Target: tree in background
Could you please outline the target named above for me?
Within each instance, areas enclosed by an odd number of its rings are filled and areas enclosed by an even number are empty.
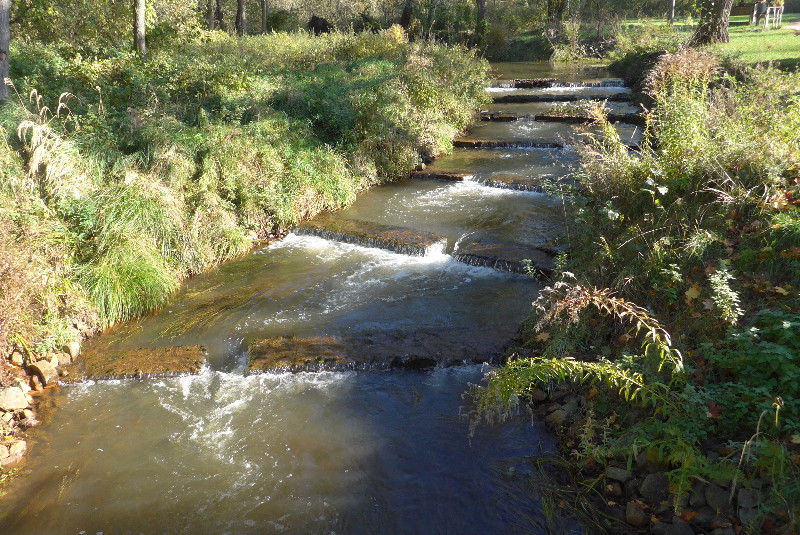
[[[725,43],[729,42],[729,36],[728,31],[730,14],[733,2],[733,0],[704,0],[701,9],[701,21],[695,33],[690,41],[690,45],[694,46],[698,46],[715,43]]]
[[[222,0],[216,0],[215,17],[215,28],[220,30],[225,31],[226,29],[224,22],[224,12]]]
[[[237,0],[237,6],[235,22],[235,27],[237,35],[240,36],[246,35],[247,31],[245,0]]]
[[[5,81],[9,75],[9,56],[10,34],[10,20],[11,0],[0,0],[0,102],[6,101],[8,93],[8,87]]]
[[[134,23],[133,28],[135,48],[143,60],[146,58],[146,16],[146,7],[145,0],[134,0]]]
[[[479,47],[482,47],[484,43],[488,25],[487,16],[487,5],[486,0],[476,0],[477,4],[476,21],[476,41]]]
[[[261,33],[267,33],[268,29],[269,21],[269,7],[268,0],[260,0],[261,29]]]

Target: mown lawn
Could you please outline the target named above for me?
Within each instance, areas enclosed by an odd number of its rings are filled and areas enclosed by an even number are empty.
[[[766,30],[749,25],[737,26],[731,26],[730,31],[731,42],[715,48],[726,54],[732,54],[749,64],[772,61],[777,62],[784,68],[792,68],[800,65],[800,35],[794,30],[785,27],[793,22],[800,21],[800,14],[794,13],[785,13],[783,19],[783,27],[777,30]],[[748,17],[732,17],[731,22],[746,21]]]

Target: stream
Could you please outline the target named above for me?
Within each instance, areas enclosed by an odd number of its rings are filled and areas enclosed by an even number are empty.
[[[115,328],[91,343],[97,347],[130,348],[203,344],[208,359],[200,374],[166,378],[88,381],[58,389],[40,399],[41,424],[28,437],[32,448],[20,476],[0,500],[0,534],[195,533],[443,534],[550,533],[540,493],[529,483],[533,458],[554,452],[555,440],[542,424],[523,413],[502,425],[477,427],[471,436],[465,391],[478,382],[514,336],[542,285],[529,275],[492,268],[520,264],[502,255],[530,250],[547,259],[569,242],[569,205],[560,197],[503,185],[516,180],[562,180],[573,172],[578,154],[570,145],[576,126],[523,119],[512,122],[483,122],[469,136],[516,140],[529,137],[560,143],[564,148],[461,148],[433,163],[427,171],[462,172],[461,181],[410,179],[374,188],[332,218],[426,231],[442,238],[443,247],[418,257],[298,233],[193,280],[160,312]],[[248,370],[248,349],[254,341],[278,337],[359,340],[349,350],[370,354],[358,365],[313,371],[281,370],[258,374]],[[499,79],[551,77],[568,82],[602,80],[610,75],[601,69],[555,68],[547,63],[496,64]],[[554,87],[550,92],[597,97],[624,94],[624,87]],[[490,111],[536,114],[558,102],[495,103]],[[434,360],[437,367],[392,366],[398,357]],[[491,94],[531,94],[531,89],[501,88]],[[556,533],[581,533],[579,526],[566,523]],[[635,126],[618,127],[621,136],[636,137]]]

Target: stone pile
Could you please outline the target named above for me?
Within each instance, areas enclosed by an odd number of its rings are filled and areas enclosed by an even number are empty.
[[[56,385],[60,378],[69,374],[64,367],[72,363],[80,352],[80,343],[71,341],[63,348],[63,352],[39,356],[37,360],[25,359],[23,352],[16,348],[8,357],[9,373],[4,386],[0,386],[0,467],[6,467],[19,461],[29,448],[23,437],[25,430],[38,424],[35,411],[36,403],[35,396],[45,389]]]
[[[693,480],[691,490],[678,500],[672,492],[667,474],[672,468],[649,458],[643,450],[633,459],[609,459],[602,471],[599,466],[596,475],[602,484],[603,505],[609,514],[618,518],[633,528],[635,532],[657,535],[693,535],[697,534],[734,535],[739,533],[757,517],[765,490],[764,484],[759,478],[750,478],[744,483],[735,484],[731,479]],[[567,446],[577,444],[586,420],[584,410],[587,398],[581,393],[561,387],[548,392],[536,388],[531,395],[534,411],[543,418],[547,427],[562,437]],[[709,452],[709,458],[715,455]]]

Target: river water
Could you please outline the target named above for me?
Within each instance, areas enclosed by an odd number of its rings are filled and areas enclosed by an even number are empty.
[[[527,483],[532,458],[554,451],[554,441],[541,424],[522,414],[503,425],[478,427],[471,437],[464,392],[483,377],[487,362],[501,353],[528,312],[540,286],[531,277],[457,263],[449,253],[465,241],[509,243],[527,247],[551,247],[568,239],[568,209],[559,197],[490,187],[483,183],[495,172],[561,177],[572,172],[576,156],[573,150],[460,150],[435,165],[473,169],[475,174],[462,182],[407,180],[373,189],[337,216],[433,232],[447,238],[446,252],[414,257],[297,234],[193,280],[159,313],[113,330],[94,343],[128,348],[202,343],[208,349],[208,364],[199,375],[161,379],[89,382],[62,388],[41,400],[42,425],[31,432],[26,470],[0,502],[0,534],[83,533],[308,533],[333,534],[388,533],[545,533],[547,523],[538,491]],[[247,371],[247,347],[253,340],[277,336],[357,338],[393,354],[428,355],[447,365],[421,371],[386,369],[254,374]],[[541,64],[515,65],[513,77],[542,76]],[[562,525],[558,533],[580,532],[577,527]]]

